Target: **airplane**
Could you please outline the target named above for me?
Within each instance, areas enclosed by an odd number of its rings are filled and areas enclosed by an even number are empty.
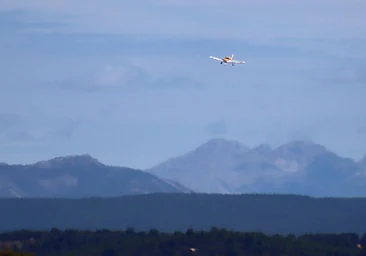
[[[234,64],[245,64],[245,61],[242,61],[234,60],[234,55],[233,53],[231,57],[227,56],[226,56],[223,58],[219,58],[212,56],[210,56],[210,58],[215,60],[220,61],[220,65],[224,63],[225,67],[227,63],[231,63],[232,66],[234,66]]]

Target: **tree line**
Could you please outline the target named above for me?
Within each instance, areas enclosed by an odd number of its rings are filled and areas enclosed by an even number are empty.
[[[62,255],[87,255],[91,256],[98,255],[108,256],[119,255],[134,255],[138,256],[149,255],[163,256],[168,255],[178,256],[193,255],[199,256],[204,255],[217,256],[221,255],[236,256],[242,255],[261,256],[278,256],[282,255],[303,256],[317,256],[334,255],[338,256],[359,255],[366,255],[366,234],[361,235],[353,233],[327,234],[304,234],[299,236],[291,235],[268,235],[257,232],[239,232],[216,228],[212,228],[208,231],[204,231],[189,229],[184,232],[165,233],[154,229],[144,232],[139,232],[131,228],[121,231],[101,230],[91,231],[67,229],[63,230],[54,228],[47,231],[32,231],[24,230],[2,233],[0,235],[0,256],[23,255],[51,256]]]

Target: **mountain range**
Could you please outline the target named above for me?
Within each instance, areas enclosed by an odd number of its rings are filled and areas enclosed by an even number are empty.
[[[213,139],[195,149],[183,155],[172,158],[145,171],[163,178],[174,180],[190,188],[196,192],[205,193],[228,193],[232,194],[243,193],[273,193],[296,194],[315,196],[366,196],[366,156],[359,161],[340,156],[330,151],[322,145],[307,141],[293,141],[275,148],[263,144],[253,148],[249,148],[235,141],[220,139]]]
[[[297,194],[313,196],[366,196],[366,156],[359,161],[337,155],[321,145],[306,141],[292,141],[276,148],[272,148],[265,144],[252,148],[247,147],[238,142],[219,138],[211,140],[183,155],[172,158],[149,169],[143,170],[105,165],[89,155],[81,155],[60,157],[27,165],[11,165],[4,163],[0,164],[0,197],[68,197],[113,196],[155,193],[219,193],[223,194],[266,193]]]

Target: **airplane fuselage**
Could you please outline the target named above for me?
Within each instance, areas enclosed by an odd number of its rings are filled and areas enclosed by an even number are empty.
[[[216,61],[220,61],[220,64],[222,64],[226,65],[227,63],[231,63],[232,66],[234,66],[234,64],[243,64],[246,62],[244,61],[240,61],[234,60],[234,54],[231,55],[233,56],[225,56],[224,58],[220,58],[212,56],[210,56],[210,58],[216,60]]]
[[[227,63],[232,62],[232,58],[227,56],[223,58],[223,62]]]
[[[232,66],[234,66],[233,59],[233,57],[232,57],[227,56],[223,58],[220,64],[223,64],[223,62],[225,66],[227,63],[232,63]]]

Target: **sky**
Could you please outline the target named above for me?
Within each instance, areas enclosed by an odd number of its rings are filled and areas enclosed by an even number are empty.
[[[323,145],[335,153],[358,160],[366,153],[366,29],[366,2],[362,0],[313,0],[303,1],[277,0],[241,1],[145,0],[138,1],[96,0],[1,0],[0,7],[0,162],[25,164],[60,156],[79,154],[88,154],[107,164],[144,169],[191,150],[212,138],[223,138],[236,140],[249,147],[265,143],[275,146],[297,139],[307,139]],[[246,61],[246,65],[224,66],[210,59],[210,55],[221,57],[234,54],[237,59]]]

